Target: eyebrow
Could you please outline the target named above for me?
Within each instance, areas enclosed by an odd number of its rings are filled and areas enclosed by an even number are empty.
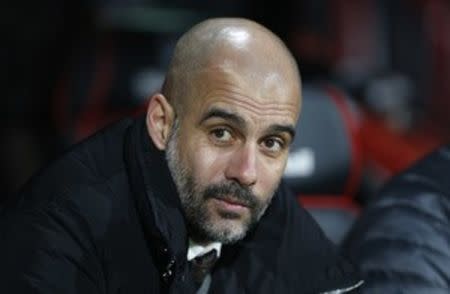
[[[241,128],[243,128],[247,125],[244,119],[238,115],[232,112],[230,112],[226,110],[218,108],[213,108],[204,114],[200,121],[200,124],[209,119],[214,118],[221,118],[232,122],[236,125]]]
[[[221,118],[230,121],[234,124],[240,128],[246,128],[246,123],[244,119],[238,115],[230,111],[215,107],[211,109],[203,115],[200,121],[200,124],[209,119],[214,118]],[[292,140],[295,136],[296,131],[294,126],[289,124],[285,125],[281,124],[273,124],[267,129],[266,133],[287,133],[291,136]]]
[[[272,125],[268,128],[267,133],[287,133],[291,136],[292,140],[294,138],[296,133],[295,128],[293,125],[287,125],[276,124]]]

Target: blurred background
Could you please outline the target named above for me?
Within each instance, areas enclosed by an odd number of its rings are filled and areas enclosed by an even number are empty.
[[[2,35],[0,80],[2,92],[1,104],[1,171],[2,197],[6,197],[15,191],[39,168],[73,144],[91,134],[103,126],[122,117],[139,113],[148,96],[160,87],[175,42],[180,35],[194,24],[206,18],[222,16],[238,16],[253,19],[268,27],[285,41],[299,63],[305,85],[316,88],[337,89],[351,105],[354,118],[350,157],[357,153],[360,169],[352,196],[357,205],[364,206],[384,181],[428,152],[450,139],[450,1],[444,0],[279,0],[275,1],[237,0],[208,1],[204,0],[167,0],[163,1],[141,0],[54,0],[32,1],[16,0],[2,2]],[[324,147],[324,153],[334,149],[333,141]],[[322,132],[315,132],[315,136],[327,136]]]

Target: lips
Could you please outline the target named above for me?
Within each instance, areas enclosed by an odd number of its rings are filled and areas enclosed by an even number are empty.
[[[249,207],[249,205],[245,202],[241,200],[230,197],[213,197],[216,199],[224,202],[228,204],[233,205],[245,207]]]

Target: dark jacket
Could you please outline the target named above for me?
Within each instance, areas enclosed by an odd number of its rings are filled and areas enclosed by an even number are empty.
[[[360,266],[365,282],[364,293],[425,293],[429,294],[450,293],[450,145],[431,154],[394,179],[381,191],[379,196],[361,216],[355,225],[345,245],[346,249]]]
[[[182,210],[162,152],[158,151],[151,143],[142,118],[135,122],[126,120],[104,130],[78,145],[31,180],[16,199],[8,205],[1,220],[0,269],[0,293],[194,293],[194,286],[186,262],[188,240]],[[318,293],[341,288],[351,288],[360,281],[352,266],[336,254],[336,249],[326,238],[308,214],[289,196],[284,188],[280,188],[270,207],[256,228],[242,241],[235,245],[223,247],[221,256],[212,274],[211,293]]]

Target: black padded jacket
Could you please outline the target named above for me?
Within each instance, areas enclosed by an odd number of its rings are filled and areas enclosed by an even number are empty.
[[[164,154],[153,146],[146,131],[144,118],[136,121],[125,120],[104,130],[75,147],[32,179],[15,199],[7,205],[0,221],[0,293],[63,293],[67,294],[112,293],[194,293],[194,286],[186,259],[188,240],[184,218],[178,197],[166,163]],[[221,257],[212,272],[211,293],[311,293],[346,293],[360,285],[360,279],[353,266],[338,255],[334,246],[329,242],[313,220],[296,202],[282,185],[257,227],[243,240],[237,244],[223,247]]]
[[[444,147],[429,155],[395,178],[382,189],[378,198],[362,213],[361,217],[354,226],[344,246],[346,250],[360,267],[364,277],[365,285],[363,293],[404,293],[413,294],[417,293],[438,294],[450,293],[450,145]]]

